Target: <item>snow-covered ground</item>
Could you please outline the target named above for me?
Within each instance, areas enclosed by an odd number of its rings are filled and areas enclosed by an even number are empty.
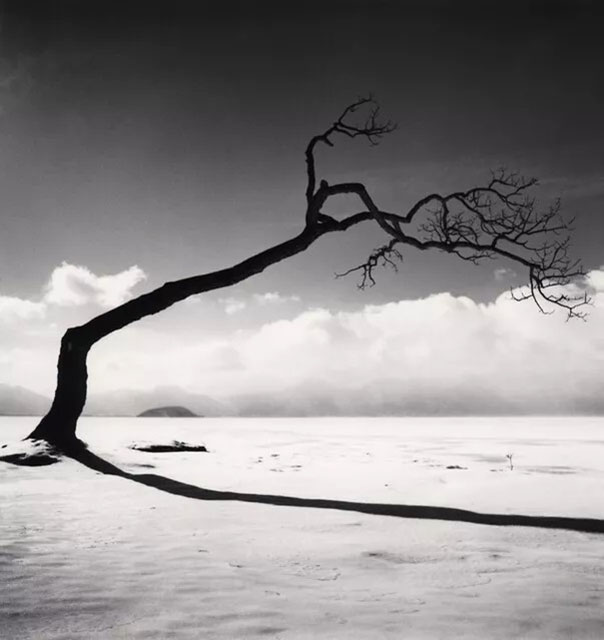
[[[604,638],[604,534],[532,527],[500,526],[366,514],[334,502],[319,508],[277,505],[280,496],[392,505],[435,505],[487,513],[541,515],[604,519],[604,418],[302,419],[126,419],[82,418],[79,433],[93,452],[124,471],[127,478],[101,473],[69,459],[47,467],[19,467],[0,462],[0,637],[13,640],[221,638],[370,638],[506,638]],[[207,446],[209,453],[148,453],[127,448],[134,442],[167,442],[174,439]],[[0,418],[0,444],[25,436],[37,421],[33,418]],[[227,495],[204,493],[201,489],[233,492]]]

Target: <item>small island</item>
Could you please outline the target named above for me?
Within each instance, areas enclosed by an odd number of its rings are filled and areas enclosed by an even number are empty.
[[[186,407],[178,406],[165,406],[163,407],[151,408],[140,413],[137,417],[177,417],[181,418],[186,417],[199,417]]]

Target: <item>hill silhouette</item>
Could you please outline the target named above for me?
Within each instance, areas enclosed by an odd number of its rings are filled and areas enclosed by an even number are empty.
[[[148,409],[138,414],[138,417],[197,417],[197,415],[185,407],[179,406],[164,406]]]

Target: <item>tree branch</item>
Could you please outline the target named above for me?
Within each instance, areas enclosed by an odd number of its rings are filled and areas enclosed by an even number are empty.
[[[336,273],[336,278],[343,277],[355,272],[361,272],[361,278],[357,286],[362,290],[375,285],[374,271],[377,266],[389,267],[398,273],[398,266],[397,262],[403,262],[403,254],[395,247],[400,242],[393,238],[389,243],[373,251],[367,261],[342,273]]]
[[[377,145],[383,136],[396,130],[396,124],[389,121],[382,122],[379,117],[380,109],[379,105],[371,94],[357,100],[346,107],[333,124],[322,133],[311,138],[306,148],[305,152],[307,179],[306,194],[307,207],[306,222],[308,226],[315,223],[325,196],[321,188],[328,186],[324,181],[318,191],[316,185],[315,149],[319,143],[332,147],[335,145],[331,138],[338,134],[344,135],[350,138],[363,137],[367,139],[371,145]],[[362,122],[351,120],[351,116],[364,108],[366,115]]]
[[[326,187],[322,204],[330,197],[342,194],[356,194],[365,206],[367,212],[392,239],[386,244],[372,252],[365,262],[339,275],[343,275],[359,271],[361,275],[360,288],[375,284],[373,270],[394,254],[397,246],[407,245],[419,250],[440,250],[476,264],[486,259],[502,257],[525,267],[528,271],[529,289],[521,294],[513,294],[516,300],[532,299],[540,311],[545,312],[545,304],[564,309],[569,318],[585,318],[583,308],[591,302],[589,296],[583,290],[573,294],[568,287],[585,275],[580,262],[571,259],[569,252],[572,221],[566,221],[560,214],[560,200],[544,211],[539,211],[529,190],[538,184],[536,179],[528,178],[501,169],[493,173],[487,185],[445,195],[434,193],[422,198],[403,215],[379,209],[362,183],[342,183]],[[420,235],[405,232],[402,228],[421,216],[425,219],[419,226]]]

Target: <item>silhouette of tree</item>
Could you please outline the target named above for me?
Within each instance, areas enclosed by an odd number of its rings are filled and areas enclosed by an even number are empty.
[[[515,296],[519,300],[532,299],[543,313],[549,312],[548,306],[564,308],[569,317],[583,317],[582,306],[590,301],[577,287],[577,295],[570,293],[572,280],[583,273],[579,263],[571,260],[568,254],[570,225],[559,216],[559,202],[540,212],[529,192],[538,182],[504,170],[494,171],[485,185],[444,195],[435,192],[421,199],[405,213],[389,212],[379,208],[365,186],[358,182],[330,184],[322,178],[317,186],[316,152],[321,145],[332,147],[340,137],[363,138],[373,145],[395,130],[396,124],[381,119],[379,105],[370,95],[349,104],[331,126],[311,139],[305,150],[307,180],[305,226],[298,235],[225,269],[170,282],[66,331],[61,341],[55,396],[50,410],[28,437],[46,441],[67,452],[83,446],[76,436],[76,424],[85,404],[87,389],[87,355],[93,345],[106,336],[143,318],[157,313],[193,295],[234,285],[261,272],[268,267],[304,251],[319,238],[329,233],[345,231],[361,222],[372,221],[379,225],[389,239],[361,264],[344,273],[360,273],[360,288],[373,285],[376,267],[389,265],[395,268],[402,258],[401,248],[406,246],[419,250],[439,250],[475,263],[499,256],[525,267],[528,273],[528,288]],[[357,196],[359,210],[338,219],[322,212],[327,201],[344,194]]]

